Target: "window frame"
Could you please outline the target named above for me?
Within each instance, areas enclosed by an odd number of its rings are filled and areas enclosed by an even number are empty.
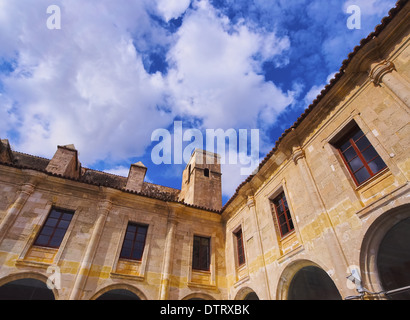
[[[272,205],[275,212],[278,228],[282,239],[283,238],[287,236],[295,231],[295,228],[287,199],[284,190],[283,190],[274,198],[270,200]],[[282,216],[282,214],[285,218],[285,223],[288,229],[287,233],[283,233],[282,228],[281,226],[285,224],[283,223],[281,224],[280,220],[280,216]],[[277,207],[282,205],[283,209],[283,213],[279,214]],[[284,203],[284,198],[287,204],[287,210],[285,204]],[[292,226],[291,228],[291,226],[289,222],[291,222]],[[278,202],[278,205],[276,205],[276,202]],[[288,214],[289,216],[291,218],[288,218]]]
[[[362,185],[381,172],[387,168],[387,165],[371,142],[361,128],[356,124],[352,128],[339,139],[334,145],[338,152],[343,162],[354,182],[357,187]],[[369,164],[377,159],[378,157],[383,162],[384,166],[376,172],[373,172]],[[369,175],[369,177],[364,180],[360,182],[359,181],[355,174],[364,168]],[[363,165],[355,171],[350,167],[349,163],[356,158],[360,158],[359,159]],[[371,147],[377,155],[368,161],[365,158],[363,153]],[[362,151],[356,142],[364,137],[367,139],[369,143]],[[354,148],[353,149],[356,154],[357,155],[348,161],[344,153],[350,148]],[[346,148],[346,150],[342,151],[342,146],[349,142],[350,146]],[[361,131],[362,135],[354,141],[354,136],[358,134]]]
[[[49,212],[44,222],[33,243],[33,246],[40,247],[58,249],[61,245],[73,220],[74,215],[75,211],[71,210],[58,208],[56,207],[52,207]],[[55,233],[57,229],[64,230],[64,233],[59,242],[58,245],[52,245],[50,244],[54,237]],[[50,236],[46,244],[38,243],[40,236]],[[57,219],[55,226],[46,225],[49,219]],[[44,235],[43,233],[46,227],[48,228],[52,228],[53,232],[49,235]],[[68,221],[68,225],[64,228],[60,228],[58,227],[61,221]],[[71,215],[70,220],[66,220],[61,218],[65,215],[63,214],[67,214]],[[57,211],[61,215],[57,218],[50,216]]]
[[[210,271],[211,261],[211,237],[202,236],[198,235],[194,235],[193,241],[192,262],[192,269],[196,271]],[[204,265],[202,260],[204,247],[205,249],[206,247],[206,260],[205,262],[206,266]],[[198,258],[196,258],[196,239],[199,239]],[[202,240],[207,240],[207,245],[205,246],[201,244]]]
[[[234,232],[234,234],[236,242],[236,247],[237,259],[238,267],[245,265],[246,261],[244,245],[243,240],[243,235],[242,228],[239,228],[238,230]]]
[[[147,238],[149,225],[132,222],[128,222],[127,225],[124,235],[123,242],[120,250],[119,259],[123,259],[137,261],[142,261],[144,254]],[[142,243],[142,248],[138,258],[134,258],[133,255],[134,248],[138,242],[137,239],[138,234],[141,234],[137,231],[141,228],[145,228],[145,232],[144,239],[141,243]],[[136,227],[132,240],[132,245],[130,249],[130,254],[128,255],[123,255],[123,253],[125,241],[129,240],[130,239],[126,239],[129,228],[133,226]]]

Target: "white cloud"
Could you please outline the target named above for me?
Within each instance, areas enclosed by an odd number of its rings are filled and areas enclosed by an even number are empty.
[[[116,175],[124,177],[128,177],[129,172],[130,168],[129,167],[121,166],[116,166],[116,167],[109,169],[103,171],[109,173]]]
[[[258,33],[243,23],[232,25],[227,17],[217,13],[207,1],[201,1],[194,4],[194,10],[187,12],[184,18],[184,22],[177,34],[177,41],[168,53],[168,60],[171,66],[167,79],[176,112],[187,116],[191,116],[203,119],[203,127],[215,129],[220,128],[226,129],[231,127],[248,128],[256,125],[260,119],[269,124],[274,122],[276,115],[292,102],[292,98],[288,93],[284,93],[271,82],[266,82],[263,75],[259,73],[263,62],[281,53],[290,46],[289,42],[286,38],[280,39],[273,34],[262,30]]]
[[[8,15],[2,15],[0,21],[0,39],[7,41],[7,50],[1,54],[6,57],[11,52],[18,52],[16,59],[18,67],[8,76],[3,76],[2,80],[6,97],[1,98],[2,103],[13,101],[16,106],[9,116],[20,120],[19,127],[13,127],[19,134],[19,142],[15,147],[26,152],[49,157],[53,155],[57,145],[74,143],[81,153],[81,161],[88,165],[99,159],[116,160],[142,155],[146,146],[150,144],[150,133],[155,129],[168,123],[171,117],[156,108],[164,103],[164,84],[161,74],[148,74],[144,69],[140,53],[136,51],[132,31],[146,35],[153,32],[148,16],[141,1],[127,2],[127,7],[109,2],[97,2],[61,1],[62,15],[62,30],[47,30],[46,25],[46,9],[49,4],[46,0],[28,3],[24,1],[1,2]],[[11,42],[7,33],[11,29],[13,38],[20,40]],[[145,38],[141,36],[139,46],[147,46]],[[22,22],[11,28],[10,23],[17,19]],[[159,42],[163,41],[162,32],[158,31]],[[150,39],[154,44],[157,39]]]
[[[188,8],[190,4],[191,0],[157,0],[157,6],[158,10],[162,15],[167,22],[173,18],[177,18],[183,14]]]

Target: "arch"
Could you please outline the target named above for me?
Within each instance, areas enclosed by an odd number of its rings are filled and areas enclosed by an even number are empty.
[[[303,300],[311,299],[318,300],[321,298],[325,299],[330,297],[333,299],[342,299],[342,298],[333,280],[323,268],[317,264],[309,260],[297,260],[287,266],[280,277],[277,289],[277,296],[279,300],[298,299],[305,299]],[[322,288],[323,292],[328,292],[322,295],[319,291],[317,294],[294,295],[294,292],[300,290],[309,290],[310,282],[314,284],[319,288]]]
[[[5,277],[0,280],[0,300],[56,300],[58,297],[58,293],[57,288],[49,289],[47,285],[47,279],[49,278],[44,275],[38,273],[30,272],[26,272],[22,273],[14,274]]]
[[[248,287],[243,287],[245,288],[241,288],[237,293],[234,300],[259,300],[259,298],[255,291]]]
[[[89,299],[91,300],[147,300],[147,299],[143,292],[137,288],[127,284],[113,284],[115,285],[110,285],[100,290]]]
[[[360,252],[360,268],[362,272],[362,282],[364,287],[370,291],[377,292],[394,289],[393,286],[398,286],[399,283],[389,285],[386,276],[387,260],[381,261],[387,257],[386,246],[391,246],[395,243],[394,235],[396,231],[402,237],[408,237],[408,232],[404,232],[403,228],[408,231],[410,218],[410,204],[405,204],[389,210],[375,220],[368,229],[363,239]],[[408,249],[408,242],[404,241],[402,245],[407,246],[401,253],[396,250],[395,255],[399,259],[395,262],[406,263]],[[394,266],[390,262],[390,267]],[[401,286],[406,286],[404,282]],[[389,254],[391,259],[391,252]]]
[[[188,295],[181,299],[184,300],[216,300],[212,296],[204,293],[198,292],[194,293],[192,293]]]

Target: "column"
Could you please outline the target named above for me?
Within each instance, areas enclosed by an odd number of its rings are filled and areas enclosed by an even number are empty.
[[[175,231],[177,223],[176,219],[175,214],[171,214],[168,220],[167,234],[166,238],[164,259],[161,280],[160,295],[159,300],[167,300],[169,295],[169,290],[172,272],[173,254],[174,249],[174,245]]]
[[[309,195],[316,217],[320,220],[322,215],[324,219],[324,227],[330,230],[330,232],[324,232],[323,236],[327,244],[328,252],[338,279],[341,280],[346,276],[346,271],[349,264],[344,254],[343,249],[337,237],[331,220],[324,205],[324,204],[307,162],[303,150],[298,146],[293,148],[293,159],[296,165],[299,169],[299,171]],[[346,289],[342,287],[341,290]]]
[[[384,85],[399,99],[408,107],[410,108],[410,84],[396,71],[395,66],[393,62],[386,60],[380,61],[382,62],[372,64],[369,74],[370,79],[376,86],[380,86]]]
[[[85,285],[98,246],[102,233],[107,217],[112,207],[112,200],[106,199],[99,205],[98,212],[98,216],[93,229],[88,245],[87,245],[85,254],[78,271],[74,285],[70,296],[70,300],[76,300],[80,299],[82,291]]]
[[[248,196],[247,206],[248,206],[250,214],[255,222],[256,232],[257,245],[258,251],[258,255],[260,254],[262,258],[263,266],[262,265],[263,270],[263,274],[266,288],[266,296],[269,301],[271,298],[270,288],[269,285],[265,259],[264,255],[263,246],[261,239],[259,223],[256,211],[254,197],[252,196]],[[245,239],[242,240],[245,241]]]
[[[34,193],[35,187],[33,184],[28,183],[23,185],[19,194],[16,200],[13,204],[8,210],[0,225],[0,243],[1,243],[21,211],[29,197]]]

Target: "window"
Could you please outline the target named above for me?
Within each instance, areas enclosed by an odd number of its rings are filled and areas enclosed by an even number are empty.
[[[245,262],[245,256],[243,242],[243,236],[241,228],[240,230],[235,233],[234,233],[236,240],[237,250],[238,262],[238,266],[242,266]]]
[[[204,175],[205,177],[209,177],[209,174],[210,172],[208,168],[205,168],[204,171]]]
[[[290,213],[290,212],[286,199],[284,192],[281,192],[281,194],[275,198],[272,202],[273,210],[275,211],[279,228],[282,237],[283,237],[294,230],[294,227]]]
[[[357,186],[361,184],[385,168],[386,168],[386,165],[362,131],[358,126],[355,126],[349,133],[342,138],[340,142],[336,145],[344,161]]]
[[[53,208],[50,213],[45,222],[41,230],[34,243],[34,245],[42,246],[47,247],[58,248],[60,245],[71,221],[74,213],[70,211],[62,210]]]
[[[193,251],[193,259],[192,265],[193,269],[200,270],[209,271],[210,263],[210,238],[206,237],[194,236]]]
[[[126,232],[122,248],[120,255],[120,259],[121,258],[136,260],[141,261],[145,245],[146,238],[148,226],[144,225],[140,225],[133,223],[129,223]]]

